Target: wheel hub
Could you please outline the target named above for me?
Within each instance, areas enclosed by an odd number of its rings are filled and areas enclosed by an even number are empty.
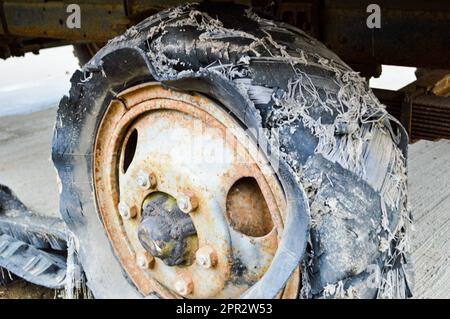
[[[198,245],[197,242],[197,232],[190,216],[182,211],[176,204],[175,200],[166,194],[157,193],[153,193],[145,200],[140,224],[138,227],[138,237],[141,244],[151,255],[160,259],[168,266],[183,265],[189,265],[193,262]]]
[[[174,92],[153,84],[144,84],[122,92],[117,100],[112,101],[103,119],[97,134],[94,162],[94,179],[99,211],[115,252],[127,273],[144,296],[154,292],[163,297],[172,298],[180,296],[192,298],[236,298],[260,279],[271,264],[283,229],[284,195],[275,175],[241,126],[218,105],[205,97]],[[298,271],[284,290],[283,297],[295,297],[298,290]]]

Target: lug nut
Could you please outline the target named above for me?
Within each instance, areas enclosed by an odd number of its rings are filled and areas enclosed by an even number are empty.
[[[180,195],[177,199],[177,204],[181,211],[183,211],[185,213],[189,213],[196,209],[198,205],[198,203],[196,198],[194,195],[190,195],[182,194],[184,195]]]
[[[206,246],[199,248],[196,253],[196,263],[205,268],[210,268],[214,267],[217,263],[217,255],[213,248],[209,246]]]
[[[147,269],[152,268],[154,263],[154,257],[147,253],[142,253],[137,256],[136,262],[139,268],[144,269],[144,270]]]
[[[134,206],[130,208],[127,204],[123,203],[119,203],[119,207],[118,207],[120,215],[125,219],[130,219],[135,217],[137,213],[136,210],[136,208]]]
[[[139,186],[144,189],[148,189],[155,186],[156,184],[156,179],[154,175],[154,174],[151,173],[149,174],[143,171],[140,171],[137,177],[136,181]]]
[[[175,282],[175,289],[180,295],[185,296],[191,294],[193,290],[193,283],[191,279],[185,278],[181,278]]]

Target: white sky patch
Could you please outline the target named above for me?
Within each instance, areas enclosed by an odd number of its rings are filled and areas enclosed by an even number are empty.
[[[382,75],[378,78],[371,78],[369,84],[371,88],[375,88],[382,89],[391,90],[395,91],[402,88],[407,85],[416,80],[415,72],[417,68],[411,67],[407,67],[388,65],[382,65]]]
[[[11,115],[24,114],[33,112],[56,106],[61,98],[66,94],[70,88],[70,78],[74,72],[78,67],[78,62],[74,55],[72,46],[61,47],[41,50],[38,55],[28,53],[23,57],[13,57],[6,60],[0,60],[0,116]]]

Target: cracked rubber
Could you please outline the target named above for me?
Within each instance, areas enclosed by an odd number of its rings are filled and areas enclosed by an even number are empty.
[[[146,19],[109,43],[95,55],[91,61],[73,75],[71,93],[60,101],[53,141],[52,158],[61,181],[60,209],[64,220],[77,242],[78,253],[91,290],[96,298],[137,298],[141,296],[122,269],[112,250],[97,210],[92,177],[93,149],[97,128],[108,105],[118,92],[137,84],[150,81],[158,81],[168,88],[203,94],[218,101],[248,128],[267,129],[265,136],[271,142],[277,137],[282,160],[289,168],[289,173],[301,192],[307,191],[311,216],[311,230],[305,235],[309,241],[307,254],[302,263],[302,290],[299,296],[307,298],[343,298],[408,297],[412,287],[406,250],[406,232],[409,216],[406,203],[406,151],[407,137],[401,126],[390,116],[368,88],[366,83],[333,53],[319,42],[291,26],[266,20],[240,6],[186,5],[162,12]],[[373,269],[380,273],[380,278],[373,284]],[[304,240],[302,231],[297,240]]]

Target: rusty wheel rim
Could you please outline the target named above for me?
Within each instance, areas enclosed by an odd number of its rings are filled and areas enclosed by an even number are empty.
[[[276,176],[260,152],[236,120],[215,103],[204,96],[187,94],[164,89],[158,83],[145,83],[123,91],[108,106],[97,132],[93,165],[95,190],[98,210],[116,255],[128,275],[144,296],[155,293],[164,298],[236,298],[264,275],[275,253],[282,231],[286,202]],[[187,209],[197,232],[194,262],[188,265],[169,266],[145,250],[138,238],[137,231],[142,218],[144,203],[156,192],[169,195],[183,207],[183,200],[188,202]],[[299,271],[290,280],[280,297],[295,298],[299,287]]]

